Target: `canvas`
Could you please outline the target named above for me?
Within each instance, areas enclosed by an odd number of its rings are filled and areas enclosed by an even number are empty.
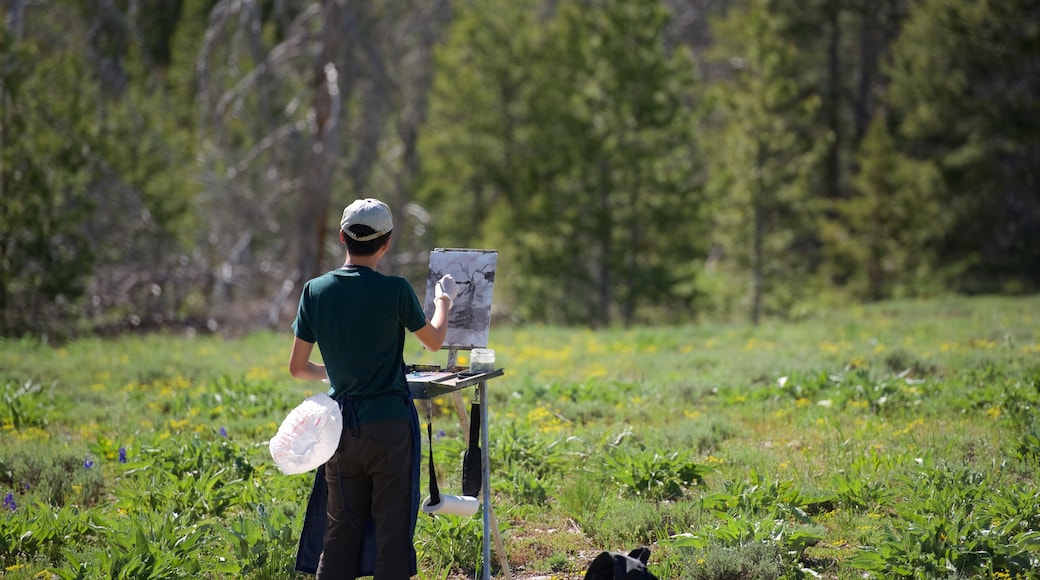
[[[449,316],[449,327],[443,346],[467,349],[488,346],[493,290],[497,264],[497,251],[482,249],[450,249],[438,248],[431,252],[424,306],[427,317],[433,317],[435,288],[438,279],[449,273],[458,285],[458,293]]]

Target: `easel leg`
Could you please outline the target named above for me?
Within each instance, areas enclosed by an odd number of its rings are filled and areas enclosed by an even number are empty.
[[[486,382],[480,382],[478,386],[478,395],[482,405],[484,406],[481,415],[482,492],[483,496],[483,579],[490,580],[490,565],[491,561],[489,532],[493,532],[496,547],[499,557],[499,561],[505,578],[512,580],[511,572],[496,518],[491,505],[489,448],[488,427],[487,422],[489,413],[487,401]]]
[[[496,552],[498,553],[500,565],[505,576],[509,580],[513,580],[507,556],[505,550],[503,541],[500,532],[496,517],[489,504],[485,506],[490,516],[490,522],[495,544]]]
[[[469,424],[465,410],[463,400],[460,391],[453,391],[451,394],[451,398],[455,408],[464,437],[464,441],[468,447],[469,444]]]

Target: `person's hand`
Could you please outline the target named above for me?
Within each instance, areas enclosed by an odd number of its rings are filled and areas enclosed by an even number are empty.
[[[454,300],[458,293],[458,285],[450,274],[446,274],[438,281],[435,287],[435,299],[439,298],[443,296],[448,298],[449,304],[449,310],[453,307]]]

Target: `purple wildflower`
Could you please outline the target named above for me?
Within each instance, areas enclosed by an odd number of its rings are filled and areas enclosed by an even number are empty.
[[[88,470],[92,468],[94,464],[94,460],[89,457],[87,457],[84,462],[83,465],[84,469],[88,469]]]
[[[3,507],[11,511],[15,511],[17,506],[12,492],[8,491],[5,496],[3,502]]]
[[[438,440],[446,436],[446,432],[443,430],[439,430],[435,436],[436,439]]]
[[[226,428],[222,425],[219,430],[219,432],[221,436],[226,438],[228,435]]]
[[[125,446],[121,446],[119,450],[119,455],[118,459],[119,463],[126,463],[127,461],[127,454]]]

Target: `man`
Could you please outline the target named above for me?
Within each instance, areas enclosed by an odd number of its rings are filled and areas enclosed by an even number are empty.
[[[355,200],[343,212],[339,237],[347,248],[343,266],[305,283],[293,328],[295,336],[289,363],[290,374],[298,379],[330,380],[330,395],[340,403],[345,424],[338,449],[324,467],[327,490],[327,521],[316,578],[351,579],[372,573],[376,580],[405,580],[417,571],[413,541],[418,487],[418,421],[405,376],[403,354],[406,328],[431,352],[441,348],[448,328],[448,314],[458,290],[453,278],[445,275],[436,286],[434,314],[427,320],[417,296],[406,279],[377,273],[376,266],[389,249],[393,220],[388,205],[372,198]],[[362,547],[367,525],[374,525],[374,569],[362,569]],[[314,344],[318,345],[324,365],[310,361]]]

